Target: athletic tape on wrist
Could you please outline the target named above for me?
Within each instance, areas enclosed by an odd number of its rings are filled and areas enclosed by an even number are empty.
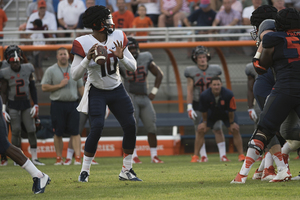
[[[156,95],[158,91],[158,88],[157,87],[153,87],[153,89],[151,91],[152,94]]]

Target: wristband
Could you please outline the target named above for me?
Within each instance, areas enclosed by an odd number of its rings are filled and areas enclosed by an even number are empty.
[[[193,109],[192,104],[188,104],[187,106],[187,110],[189,110]]]
[[[254,57],[254,58],[259,59],[261,55],[261,53],[260,52],[256,52],[255,56]]]
[[[157,87],[153,87],[153,89],[151,91],[152,94],[156,95],[158,91],[158,88]]]
[[[2,107],[2,112],[5,112],[6,110],[6,105],[4,103]]]

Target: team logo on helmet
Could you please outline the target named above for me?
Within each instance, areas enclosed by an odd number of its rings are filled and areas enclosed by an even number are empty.
[[[207,56],[207,60],[208,62],[211,58],[210,54],[207,48],[203,46],[198,46],[194,49],[193,49],[191,58],[193,61],[194,62],[197,64],[197,56],[201,54],[205,54]]]

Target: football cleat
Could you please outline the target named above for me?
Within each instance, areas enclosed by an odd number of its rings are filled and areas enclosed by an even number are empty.
[[[194,163],[199,162],[199,156],[195,155],[193,155],[191,161],[190,162]]]
[[[91,163],[93,165],[97,165],[100,164],[93,159]]]
[[[18,166],[20,165],[15,162],[14,163],[14,166]]]
[[[245,155],[244,154],[240,154],[238,157],[238,161],[242,162],[243,161],[245,160]]]
[[[33,194],[44,193],[45,189],[45,187],[49,184],[50,184],[51,179],[50,179],[48,175],[43,173],[43,177],[42,178],[34,177],[33,180],[34,183],[33,184],[32,191],[35,193]]]
[[[56,159],[56,163],[53,164],[55,165],[63,165],[64,163],[61,157],[57,157]]]
[[[138,157],[133,157],[133,159],[132,163],[135,164],[141,164],[142,163]]]
[[[298,156],[294,158],[295,160],[299,159],[299,156]]]
[[[229,183],[233,184],[231,183],[240,184],[244,184],[246,182],[247,178],[247,176],[243,175],[242,175],[239,173],[238,173],[234,180],[233,180]]]
[[[208,158],[206,156],[202,156],[200,162],[208,162]]]
[[[32,160],[32,162],[34,165],[38,165],[41,166],[45,165],[45,164],[41,162],[37,159],[33,159],[35,160]]]
[[[8,162],[7,160],[1,160],[0,166],[7,166]]]
[[[125,181],[129,180],[130,181],[143,181],[137,177],[136,178],[136,173],[131,169],[128,171],[121,171],[119,175],[119,180]]]
[[[270,168],[264,168],[263,173],[262,171],[261,181],[269,181],[275,178],[276,176],[275,170],[273,166],[268,167]]]
[[[156,156],[154,156],[151,162],[154,163],[165,163],[161,160]]]
[[[64,165],[71,165],[72,161],[72,159],[67,158],[63,164]]]
[[[79,176],[78,179],[79,182],[88,182],[88,179],[89,175],[87,171],[82,171]]]
[[[223,162],[230,162],[230,161],[225,154],[224,157],[223,155],[221,159],[220,157],[220,161]]]
[[[258,169],[256,169],[255,173],[253,175],[252,179],[255,180],[261,180],[262,175],[263,173],[263,171],[258,171]]]
[[[285,167],[285,168],[278,170],[278,172],[276,176],[276,177],[269,181],[270,182],[282,182],[290,180],[292,176],[288,168],[289,167]]]
[[[299,175],[292,178],[290,179],[293,180],[300,180],[300,173],[299,171]]]

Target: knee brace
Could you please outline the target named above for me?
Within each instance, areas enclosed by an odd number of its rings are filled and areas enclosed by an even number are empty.
[[[248,148],[253,148],[257,150],[261,154],[263,153],[264,147],[268,146],[267,145],[270,141],[272,137],[269,137],[268,134],[263,133],[265,132],[259,132],[258,134],[258,129],[256,129],[252,135],[248,144]],[[261,141],[263,144],[263,146],[256,144],[253,140],[255,139]]]

